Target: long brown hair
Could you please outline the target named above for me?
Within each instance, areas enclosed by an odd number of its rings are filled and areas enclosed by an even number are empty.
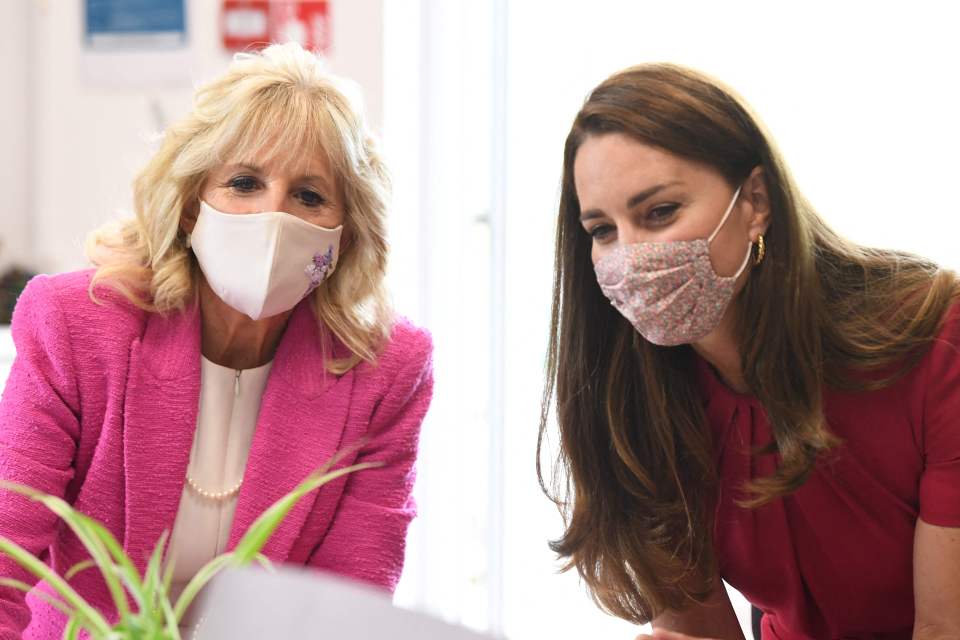
[[[909,371],[938,332],[947,309],[960,295],[956,275],[914,255],[857,246],[834,233],[800,195],[772,142],[742,102],[713,79],[673,64],[635,66],[612,76],[594,89],[577,115],[566,141],[556,243],[552,320],[537,462],[540,484],[565,515],[566,531],[550,547],[581,574],[598,605],[615,615],[640,624],[708,595],[715,581],[710,508],[715,498],[717,475],[690,346],[661,347],[644,340],[602,295],[591,264],[591,239],[582,229],[572,166],[580,146],[588,136],[616,132],[716,169],[735,188],[758,166],[763,168],[771,209],[765,261],[754,270],[734,302],[744,379],[767,413],[779,462],[775,475],[754,480],[745,489],[744,507],[756,507],[791,493],[803,484],[820,456],[839,443],[823,419],[822,388],[875,390]],[[559,432],[559,455],[549,487],[540,463],[554,398]]]

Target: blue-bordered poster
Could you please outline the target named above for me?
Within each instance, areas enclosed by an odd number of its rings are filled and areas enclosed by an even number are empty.
[[[181,47],[187,44],[185,0],[85,0],[85,21],[84,40],[86,48],[96,50],[127,49],[150,50]]]

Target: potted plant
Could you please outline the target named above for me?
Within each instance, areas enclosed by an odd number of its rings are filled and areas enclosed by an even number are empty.
[[[259,552],[293,506],[306,495],[324,484],[349,473],[381,465],[375,462],[358,464],[338,469],[331,469],[346,453],[341,451],[294,489],[272,505],[254,521],[233,550],[218,556],[205,565],[189,582],[175,602],[170,601],[172,566],[163,567],[163,555],[169,532],[165,532],[157,543],[142,576],[111,532],[99,522],[75,510],[64,500],[18,484],[0,481],[0,487],[17,493],[39,502],[65,521],[90,554],[90,559],[77,564],[61,576],[41,560],[7,538],[0,536],[0,552],[10,557],[22,567],[48,584],[59,597],[53,597],[38,591],[37,595],[68,616],[63,639],[77,639],[82,629],[96,640],[181,640],[179,623],[202,588],[217,574],[228,567],[241,567],[257,561],[266,566],[271,563]],[[77,573],[95,567],[99,569],[111,594],[119,619],[112,626],[103,614],[83,599],[67,582]],[[30,584],[0,576],[0,586],[12,587],[27,592],[33,590]]]

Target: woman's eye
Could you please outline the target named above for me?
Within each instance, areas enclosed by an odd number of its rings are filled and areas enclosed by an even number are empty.
[[[649,222],[653,224],[663,223],[673,216],[679,207],[679,204],[668,204],[664,205],[660,205],[650,210],[646,217]]]
[[[297,197],[305,206],[312,207],[317,207],[326,203],[326,199],[320,194],[311,190],[303,190],[297,193]]]
[[[610,235],[614,229],[611,225],[599,224],[588,230],[588,233],[594,241],[602,241]]]
[[[230,188],[242,193],[249,193],[255,191],[259,185],[259,181],[255,178],[251,176],[239,176],[232,179],[228,184]]]

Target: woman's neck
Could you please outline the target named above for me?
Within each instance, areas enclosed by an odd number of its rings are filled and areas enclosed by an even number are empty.
[[[290,315],[291,311],[255,321],[223,302],[212,290],[206,280],[200,276],[199,300],[202,323],[201,350],[204,357],[213,362],[222,366],[239,370],[257,367],[270,362],[274,356]]]
[[[715,369],[724,383],[738,393],[749,393],[749,388],[744,379],[742,367],[742,360],[739,344],[735,337],[735,310],[732,304],[727,310],[717,328],[701,340],[692,344],[693,349]]]

